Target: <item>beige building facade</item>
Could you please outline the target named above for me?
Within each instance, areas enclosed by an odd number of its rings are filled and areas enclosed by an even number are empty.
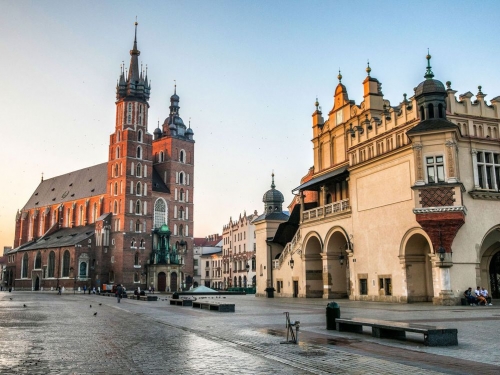
[[[333,106],[325,118],[317,101],[312,123],[314,166],[293,191],[297,196],[289,206],[290,218],[276,221],[263,219],[256,222],[257,258],[257,295],[266,295],[266,288],[274,288],[275,296],[336,298],[347,297],[353,300],[400,302],[432,301],[436,304],[457,305],[466,287],[480,285],[488,289],[494,297],[500,298],[500,97],[493,98],[488,105],[480,86],[476,95],[469,92],[457,96],[449,81],[444,84],[434,79],[428,54],[426,75],[410,98],[404,93],[402,101],[394,105],[384,98],[379,81],[371,76],[370,66],[363,82],[364,96],[360,105],[350,100],[340,72]]]

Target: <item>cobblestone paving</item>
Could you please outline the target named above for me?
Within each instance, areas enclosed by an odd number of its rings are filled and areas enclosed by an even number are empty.
[[[325,330],[325,300],[266,299],[249,296],[236,296],[219,301],[236,303],[236,313],[221,313],[169,305],[164,295],[156,303],[124,299],[120,305],[111,297],[66,294],[61,297],[51,293],[14,292],[0,294],[0,374],[191,374],[270,374],[438,374],[500,373],[498,346],[495,334],[500,327],[500,310],[491,308],[477,309],[435,307],[429,304],[401,305],[364,303],[341,301],[342,317],[363,316],[402,321],[423,321],[427,323],[459,328],[459,347],[429,348],[422,345],[422,337],[410,336],[408,342],[375,339],[367,334],[347,334]],[[283,311],[290,311],[292,320],[301,320],[300,345],[283,345],[285,329]]]

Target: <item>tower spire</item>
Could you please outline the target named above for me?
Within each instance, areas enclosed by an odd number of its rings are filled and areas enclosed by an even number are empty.
[[[424,78],[428,79],[432,79],[434,76],[434,75],[431,69],[430,62],[431,56],[428,48],[428,53],[426,57],[427,61],[427,65],[426,72],[424,76]]]
[[[275,187],[274,178],[274,170],[272,173],[272,180],[271,189],[275,189],[276,185]]]
[[[130,52],[131,58],[129,70],[128,75],[128,79],[129,83],[134,83],[139,81],[139,68],[138,57],[140,54],[140,52],[137,48],[137,29],[138,23],[136,20],[135,25],[135,31],[133,48]]]

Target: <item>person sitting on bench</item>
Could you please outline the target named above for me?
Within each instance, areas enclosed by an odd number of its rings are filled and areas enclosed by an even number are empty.
[[[488,292],[484,287],[482,288],[481,289],[481,295],[487,300],[488,304],[489,305],[491,306],[492,305],[491,301],[491,297],[490,297]]]
[[[475,289],[475,294],[476,300],[477,300],[479,305],[483,305],[485,306],[488,304],[486,298],[481,295],[481,287],[479,286],[478,285],[476,291]]]
[[[470,286],[464,293],[464,297],[466,298],[468,302],[471,306],[478,303],[475,297],[472,292],[472,288]]]

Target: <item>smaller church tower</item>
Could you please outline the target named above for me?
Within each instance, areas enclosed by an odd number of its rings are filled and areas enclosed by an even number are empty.
[[[169,113],[160,128],[160,123],[154,131],[153,151],[154,167],[153,193],[155,194],[155,213],[156,211],[156,203],[161,204],[161,191],[163,186],[165,191],[170,192],[170,201],[166,203],[167,220],[163,223],[155,217],[153,224],[154,238],[153,244],[160,243],[160,229],[165,223],[169,228],[169,242],[174,251],[182,250],[182,257],[183,267],[181,272],[174,277],[174,268],[165,271],[167,275],[167,286],[175,285],[175,277],[179,277],[178,286],[189,287],[192,283],[194,268],[193,264],[194,190],[194,133],[190,125],[186,126],[180,115],[180,98],[175,84],[173,94],[170,98]]]

